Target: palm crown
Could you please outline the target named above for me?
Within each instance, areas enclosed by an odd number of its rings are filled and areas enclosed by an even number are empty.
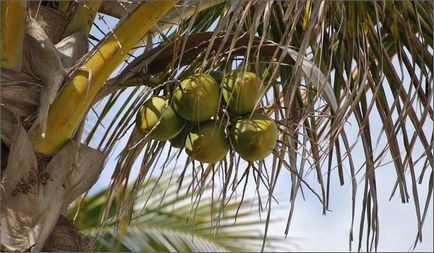
[[[82,140],[83,144],[107,154],[114,150],[121,137],[128,136],[128,141],[119,154],[108,193],[103,220],[110,220],[110,207],[117,198],[119,213],[135,210],[134,199],[156,167],[182,166],[179,183],[192,170],[192,180],[201,183],[221,179],[221,186],[215,194],[220,213],[238,188],[244,193],[248,178],[254,178],[258,191],[262,187],[267,196],[260,203],[265,207],[271,204],[277,180],[283,169],[292,173],[288,230],[297,197],[304,187],[316,195],[322,204],[324,214],[329,208],[329,200],[332,196],[330,178],[337,175],[340,184],[351,183],[353,196],[350,241],[353,241],[353,229],[356,218],[360,223],[358,251],[362,249],[362,239],[367,227],[366,250],[376,249],[379,241],[378,194],[386,194],[377,190],[376,169],[383,164],[383,159],[389,157],[396,183],[391,191],[404,203],[413,202],[417,221],[416,243],[422,239],[422,227],[431,204],[433,168],[432,99],[433,39],[432,2],[406,1],[395,2],[279,1],[191,1],[186,2],[166,1],[158,5],[154,3],[104,2],[95,4],[95,8],[84,8],[67,28],[65,34],[71,36],[78,30],[97,45],[84,57],[66,66],[66,59],[61,62],[68,71],[64,82],[55,78],[63,77],[61,71],[47,76],[36,65],[35,70],[43,82],[63,84],[58,94],[59,85],[42,91],[40,100],[29,90],[25,100],[12,96],[6,106],[24,105],[20,115],[30,123],[23,128],[30,133],[32,146],[38,153],[53,156],[59,152],[73,135]],[[172,147],[169,142],[151,140],[142,136],[133,124],[137,110],[152,95],[170,95],[181,80],[198,73],[212,74],[218,79],[234,70],[256,72],[265,90],[256,102],[255,111],[268,115],[276,122],[279,134],[276,146],[268,158],[253,162],[244,162],[232,147],[226,157],[215,163],[200,163],[182,155],[184,150]],[[101,40],[89,33],[88,22],[93,20],[96,10],[120,18],[120,24]],[[31,80],[12,71],[16,66],[11,62],[2,73],[2,79],[10,83],[17,79],[36,89]],[[85,125],[84,136],[79,129],[83,117],[92,105],[97,109],[98,119]],[[98,176],[101,170],[94,170],[94,174],[85,185],[66,198],[68,203],[90,187],[93,178]],[[14,136],[10,126],[2,126],[2,140],[10,147]],[[110,75],[130,49],[139,49],[117,73]],[[363,197],[360,204],[356,203],[358,180],[363,180]],[[318,187],[308,184],[304,179],[308,173],[315,173]],[[130,173],[134,164],[139,164],[139,173],[130,186]],[[357,139],[353,143],[349,136],[350,127],[357,128]],[[354,156],[364,156],[364,162],[358,169]],[[381,131],[376,134],[374,117],[381,121]],[[33,108],[40,104],[37,116],[25,108]],[[427,187],[428,194],[421,196],[420,187]],[[360,216],[356,217],[356,204],[361,206]],[[359,146],[363,154],[355,154],[353,150]],[[386,145],[378,145],[382,139],[388,140]],[[226,117],[223,110],[216,117]],[[224,127],[232,125],[229,117]],[[265,223],[270,223],[270,210]],[[139,42],[145,46],[133,48]],[[125,194],[116,195],[122,188]],[[416,152],[417,145],[424,152]]]

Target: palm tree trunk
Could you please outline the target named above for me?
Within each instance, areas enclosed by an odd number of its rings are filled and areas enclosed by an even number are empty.
[[[108,36],[84,61],[78,63],[70,59],[80,59],[87,51],[87,36],[99,5],[100,1],[80,1],[75,9],[76,13],[65,18],[72,21],[63,28],[50,30],[50,25],[58,24],[65,20],[54,20],[55,14],[45,18],[40,16],[55,11],[47,7],[32,4],[29,13],[40,13],[37,20],[30,16],[26,17],[25,26],[19,22],[24,21],[22,14],[26,12],[22,3],[2,2],[2,6],[22,11],[7,12],[2,8],[2,25],[14,21],[17,28],[14,33],[2,30],[2,48],[7,47],[12,49],[9,54],[2,54],[1,91],[2,184],[0,222],[0,243],[3,249],[9,251],[90,251],[88,240],[80,235],[71,222],[62,216],[70,203],[87,190],[97,181],[107,155],[80,143],[80,134],[76,132],[97,93],[111,73],[152,26],[177,2],[168,0],[161,4],[143,3],[115,29],[115,35]],[[77,66],[71,77],[67,79],[65,69],[72,66],[71,61]],[[53,44],[53,39],[58,37],[50,32],[55,31],[63,35],[59,43]],[[72,47],[67,48],[67,41],[75,41]],[[38,20],[50,21],[42,24]],[[23,58],[22,68],[19,60]]]

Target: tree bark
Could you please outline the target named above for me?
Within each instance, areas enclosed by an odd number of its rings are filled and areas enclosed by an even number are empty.
[[[48,252],[87,252],[92,251],[92,245],[91,240],[79,232],[77,228],[72,221],[61,215],[58,220],[56,225],[47,240],[41,251]]]

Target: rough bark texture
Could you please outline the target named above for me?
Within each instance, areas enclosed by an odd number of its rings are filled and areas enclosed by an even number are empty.
[[[42,5],[40,1],[28,1],[28,10],[29,16],[35,19],[41,26],[49,37],[52,43],[55,44],[61,40],[65,30],[71,18],[70,14],[66,14],[48,6]]]
[[[58,219],[57,223],[41,251],[48,252],[85,252],[92,251],[92,247],[90,239],[80,233],[73,223],[62,215]]]

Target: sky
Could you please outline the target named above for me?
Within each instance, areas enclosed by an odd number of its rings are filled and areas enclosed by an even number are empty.
[[[351,187],[349,179],[349,170],[345,166],[345,185],[340,186],[338,181],[337,172],[333,170],[330,205],[330,211],[323,215],[321,205],[314,195],[305,189],[304,200],[300,193],[296,202],[295,211],[288,237],[286,241],[293,246],[294,250],[301,251],[348,251],[348,239],[351,222]],[[398,194],[389,201],[389,196],[396,179],[393,165],[387,163],[392,159],[385,156],[384,165],[376,170],[379,196],[380,243],[377,251],[405,251],[410,250],[417,231],[417,225],[412,196],[409,203],[402,204]],[[283,237],[289,208],[290,178],[289,172],[285,171],[279,177],[275,192],[275,196],[279,202],[273,204],[272,218],[276,221],[271,225],[270,234]],[[430,210],[426,219],[423,231],[424,241],[417,246],[416,251],[433,252],[433,202],[431,201]],[[354,232],[355,240],[352,245],[353,251],[357,250],[358,236],[358,220],[360,216],[361,202],[363,191],[363,177],[361,173],[358,177],[358,190]],[[92,188],[91,193],[108,186],[115,163],[116,156],[112,156],[96,185]],[[345,127],[351,144],[357,141],[357,124],[354,118],[350,118]],[[364,164],[364,157],[356,154],[363,154],[361,143],[357,143],[353,152],[356,169]],[[103,20],[97,21],[99,28],[106,31],[115,25],[116,20],[106,16]],[[429,181],[425,180],[418,189],[423,202],[426,195]],[[315,190],[319,190],[314,173],[310,173],[305,180],[313,185]],[[388,143],[384,134],[378,142],[377,153]],[[373,136],[381,132],[381,124],[372,125]],[[428,133],[434,129],[433,122],[428,122],[424,127],[424,131]],[[254,189],[254,185],[250,185],[247,197],[256,198]],[[87,117],[88,122],[96,120],[96,115],[91,112]],[[382,122],[377,113],[373,114],[372,122]],[[120,140],[117,152],[125,145],[126,138]],[[415,147],[414,152],[418,153],[423,152],[420,144]],[[91,32],[95,37],[102,34],[94,28]],[[408,182],[409,191],[411,196],[411,186]],[[137,174],[137,168],[134,168],[133,174]],[[411,123],[407,128],[412,131]],[[420,170],[420,162],[416,170]]]

